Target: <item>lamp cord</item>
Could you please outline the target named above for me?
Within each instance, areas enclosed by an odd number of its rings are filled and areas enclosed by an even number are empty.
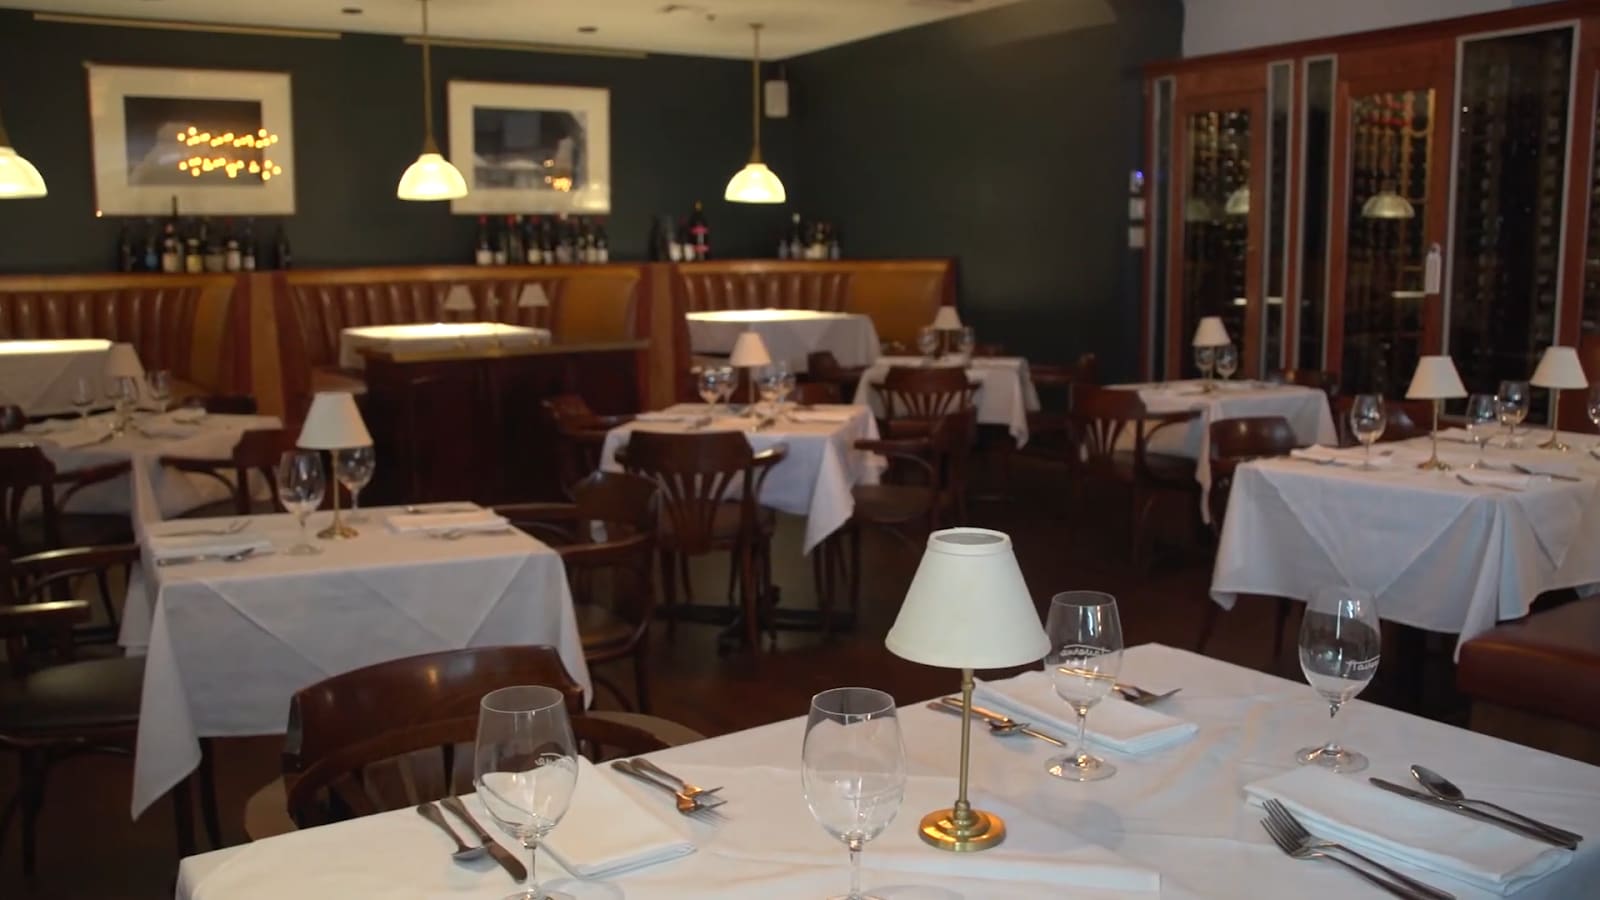
[[[422,51],[424,80],[423,95],[423,103],[425,122],[424,152],[438,152],[433,130],[433,120],[431,96],[431,60],[429,34],[428,0],[421,0],[423,33],[422,38]]]
[[[763,26],[759,24],[753,24],[754,52],[752,64],[752,128],[753,134],[751,163],[761,163],[761,154],[760,139],[761,134],[760,123],[761,108],[760,97],[760,32]]]

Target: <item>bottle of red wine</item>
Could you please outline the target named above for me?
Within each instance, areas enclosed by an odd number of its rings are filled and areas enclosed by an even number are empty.
[[[203,232],[203,224],[197,223],[191,223],[190,231],[185,241],[184,264],[184,271],[191,274],[196,274],[204,271]]]
[[[246,218],[241,245],[241,270],[247,272],[257,270],[258,255],[256,243],[253,233],[253,220]]]
[[[703,261],[709,258],[710,248],[710,231],[709,224],[705,216],[702,201],[696,201],[689,220],[689,228],[693,251],[693,260]]]
[[[830,223],[828,227],[827,258],[834,261],[842,259],[842,246],[839,240],[837,227]]]
[[[596,223],[594,233],[594,262],[604,264],[609,262],[609,242],[603,218],[599,218]]]
[[[133,240],[127,225],[123,224],[119,228],[117,259],[117,271],[127,273],[135,271],[135,257],[133,245]]]
[[[292,254],[288,238],[284,227],[280,224],[277,229],[275,240],[276,256],[276,269],[285,270],[292,268]]]
[[[163,226],[163,234],[161,264],[161,271],[165,273],[176,273],[184,270],[182,247],[180,241],[179,230],[178,204],[175,195],[172,199],[172,213]]]
[[[688,228],[686,222],[683,218],[679,218],[670,235],[669,258],[672,262],[679,262],[688,261],[692,256],[692,246],[689,242]]]
[[[487,216],[479,216],[478,221],[478,231],[475,255],[475,264],[482,266],[492,265],[493,260],[493,253],[490,241]]]
[[[574,262],[574,247],[575,239],[571,222],[567,220],[565,214],[561,214],[558,219],[558,232],[555,250],[555,259],[558,264],[570,264]]]
[[[539,265],[543,262],[541,249],[538,242],[538,216],[531,216],[524,219],[522,232],[523,248],[523,255],[522,262],[529,265]]]
[[[493,232],[491,260],[493,265],[502,266],[506,264],[508,259],[507,234],[503,224],[496,222]]]
[[[203,269],[207,272],[218,273],[225,271],[225,254],[217,230],[211,227],[209,220],[202,220],[202,242],[204,249]]]
[[[547,218],[541,222],[539,242],[543,265],[553,265],[556,261],[556,240],[551,219]]]
[[[796,212],[792,214],[790,227],[788,235],[788,251],[790,259],[798,260],[804,258],[804,249],[802,219],[800,213]]]
[[[224,222],[224,270],[228,272],[237,272],[242,270],[242,254],[239,242],[236,237],[231,219]]]
[[[140,269],[146,272],[161,272],[161,253],[156,238],[157,229],[153,218],[146,218],[144,229],[144,238]]]

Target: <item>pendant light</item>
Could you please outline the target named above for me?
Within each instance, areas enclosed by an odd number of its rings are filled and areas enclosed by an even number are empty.
[[[729,180],[724,197],[728,202],[776,204],[786,202],[786,192],[780,179],[762,162],[760,148],[760,49],[759,36],[762,25],[753,23],[754,50],[752,68],[753,145],[749,162]]]
[[[1361,214],[1364,218],[1379,219],[1410,219],[1415,217],[1415,209],[1411,203],[1397,192],[1393,182],[1388,182],[1381,191],[1371,196],[1363,203]]]
[[[424,86],[423,100],[425,135],[421,154],[404,172],[397,188],[397,197],[402,200],[421,201],[433,201],[462,198],[468,193],[464,178],[458,169],[440,154],[433,132],[431,65],[428,20],[428,0],[422,0],[422,47]]]
[[[41,174],[28,160],[18,154],[12,146],[3,122],[0,120],[0,199],[38,198],[46,196],[47,189]]]

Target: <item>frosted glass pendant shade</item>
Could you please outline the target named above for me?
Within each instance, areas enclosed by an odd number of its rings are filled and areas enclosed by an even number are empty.
[[[786,202],[786,192],[781,180],[762,162],[751,162],[734,175],[727,184],[724,197],[728,202],[778,204]]]
[[[397,197],[402,200],[429,201],[456,199],[466,196],[468,192],[465,181],[459,170],[438,152],[424,152],[404,172],[397,188]]]
[[[10,146],[0,145],[0,199],[19,199],[44,197],[47,193],[46,185],[39,171],[26,159],[21,156]]]

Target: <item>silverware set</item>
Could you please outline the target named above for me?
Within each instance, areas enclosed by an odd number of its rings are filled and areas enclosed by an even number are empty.
[[[1032,728],[1030,722],[1021,722],[978,706],[972,706],[972,713],[985,723],[991,732],[997,736],[1006,737],[1019,734],[1032,737],[1059,747],[1066,747],[1065,743],[1051,736]],[[959,697],[946,697],[928,704],[931,709],[956,715],[962,715],[962,704]]]
[[[256,556],[270,555],[270,551],[265,551],[250,546],[239,550],[225,553],[200,553],[182,556],[161,558],[156,559],[156,565],[163,568],[205,561],[218,561],[228,563],[239,563]]]
[[[425,532],[429,537],[436,540],[449,541],[455,541],[474,536],[501,536],[510,534],[517,529],[509,527],[489,529],[463,529],[459,528]]]
[[[1579,477],[1551,471],[1541,471],[1532,469],[1513,462],[1510,467],[1517,472],[1526,475],[1543,477],[1566,482],[1580,482],[1584,479]]]
[[[1486,482],[1475,481],[1462,474],[1458,473],[1456,477],[1459,482],[1465,485],[1469,486],[1494,489],[1509,492],[1521,492],[1521,489],[1509,485],[1505,485]]]
[[[457,847],[451,857],[457,862],[467,862],[488,854],[518,883],[525,881],[528,876],[527,868],[508,850],[496,841],[473,817],[459,798],[451,796],[434,803],[430,802],[421,804],[416,808],[419,815],[436,825],[450,837]],[[440,807],[451,812],[465,824],[478,841],[478,845],[471,845],[462,840],[440,811]]]
[[[1456,785],[1437,773],[1421,765],[1410,766],[1411,775],[1425,790],[1420,791],[1376,777],[1369,778],[1369,782],[1380,789],[1517,833],[1527,837],[1570,850],[1575,850],[1582,839],[1582,835],[1524,816],[1492,802],[1467,798]]]
[[[610,765],[614,770],[673,795],[677,811],[681,814],[707,822],[718,823],[727,821],[726,815],[717,809],[728,801],[717,794],[722,787],[703,788],[685,781],[643,758],[635,758],[631,760],[615,760]]]
[[[1415,900],[1453,900],[1453,896],[1402,874],[1336,842],[1318,839],[1303,826],[1282,803],[1276,800],[1269,800],[1263,805],[1268,816],[1260,822],[1275,844],[1286,854],[1297,859],[1329,859],[1349,869],[1376,886],[1395,896]]]
[[[200,528],[162,533],[158,536],[163,538],[201,536],[229,536],[237,534],[246,529],[250,524],[249,519],[237,519],[223,527],[211,528]]]

